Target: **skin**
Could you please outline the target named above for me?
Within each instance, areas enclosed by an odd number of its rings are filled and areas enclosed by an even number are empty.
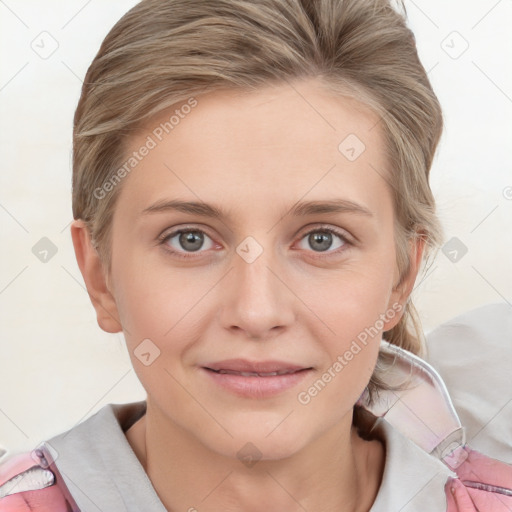
[[[102,329],[113,333],[123,330],[135,371],[147,392],[147,413],[125,433],[167,510],[232,511],[369,510],[376,496],[383,472],[384,448],[380,441],[363,441],[352,426],[352,407],[367,385],[377,360],[380,334],[399,322],[400,313],[385,321],[380,332],[305,406],[296,397],[317,380],[349,347],[358,334],[396,304],[404,305],[413,287],[423,251],[422,243],[411,244],[411,270],[399,288],[393,227],[394,209],[389,186],[383,178],[387,172],[382,134],[376,116],[354,100],[333,95],[315,79],[246,92],[218,91],[197,97],[198,105],[124,179],[113,219],[112,272],[107,277],[82,221],[76,220],[71,227],[77,259]],[[271,398],[258,399],[237,396],[213,384],[200,367],[206,363],[236,357],[254,361],[283,360],[314,369],[298,386]],[[219,219],[176,211],[142,214],[143,210],[158,201],[175,199],[219,205],[232,215]],[[329,199],[346,199],[368,208],[372,216],[351,212],[321,213],[300,217],[289,212],[296,202]],[[159,245],[158,236],[187,226],[206,232],[203,246],[195,252],[179,243],[179,235]],[[349,161],[337,148],[348,134],[356,134],[367,148],[355,161]],[[148,122],[130,142],[127,154],[138,149],[159,123],[168,119],[175,107]],[[322,252],[308,234],[328,226],[344,232],[347,242],[333,234],[330,247]],[[161,352],[149,366],[143,365],[134,352],[142,340],[149,338]],[[264,251],[249,264],[235,250],[250,235]],[[252,468],[242,464],[236,454],[248,441],[257,448],[262,457]],[[165,250],[166,246],[190,257],[183,259]]]

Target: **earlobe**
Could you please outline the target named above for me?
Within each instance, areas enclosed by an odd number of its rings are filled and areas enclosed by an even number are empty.
[[[91,301],[96,311],[98,325],[106,332],[113,333],[121,332],[122,328],[119,318],[117,307],[114,297],[108,287],[104,269],[98,254],[92,243],[89,230],[84,221],[79,219],[72,222],[71,227],[71,235],[77,261],[79,267],[81,272]]]

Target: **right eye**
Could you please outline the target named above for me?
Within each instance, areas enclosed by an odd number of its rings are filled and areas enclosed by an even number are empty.
[[[187,253],[205,252],[200,250],[204,245],[206,239],[210,241],[210,245],[207,249],[213,248],[214,244],[210,237],[202,230],[195,228],[187,228],[172,231],[169,233],[165,233],[160,239],[160,243],[164,246],[166,250],[173,254],[183,258],[188,258],[194,256],[188,256]]]

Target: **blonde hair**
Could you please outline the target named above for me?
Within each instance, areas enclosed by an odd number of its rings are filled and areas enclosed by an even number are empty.
[[[284,83],[298,79],[315,77],[330,90],[341,96],[352,96],[377,113],[386,145],[390,172],[385,177],[394,197],[397,264],[402,282],[410,267],[408,243],[419,236],[425,240],[425,260],[443,241],[442,229],[435,212],[435,203],[428,181],[430,168],[442,130],[442,111],[419,59],[413,34],[407,26],[405,16],[387,0],[143,0],[120,19],[107,35],[87,72],[74,119],[73,146],[73,216],[85,221],[108,276],[111,269],[111,220],[122,183],[105,189],[104,184],[112,181],[126,157],[130,136],[153,115],[173,105],[208,92],[227,88],[254,90],[266,85]],[[420,323],[412,302],[408,301],[398,325],[383,334],[386,340],[421,355],[424,340]],[[369,385],[370,391],[382,386],[377,369]],[[101,198],[95,191],[102,189]]]

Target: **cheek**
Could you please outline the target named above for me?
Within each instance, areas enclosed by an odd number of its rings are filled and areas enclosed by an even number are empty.
[[[319,321],[315,320],[309,324],[313,337],[324,354],[323,364],[309,381],[305,383],[297,397],[298,401],[312,417],[324,417],[335,423],[354,405],[370,380],[377,360],[384,323],[384,319],[395,311],[388,312],[388,301],[390,294],[392,280],[377,264],[372,271],[353,268],[335,278],[327,279],[322,294],[318,291],[309,298],[316,303],[316,309],[319,313]]]
[[[314,339],[316,339],[327,357],[323,371],[331,369],[325,377],[330,382],[332,375],[337,377],[331,380],[338,382],[332,388],[343,387],[351,383],[362,389],[371,376],[378,353],[379,344],[386,320],[395,317],[396,310],[389,304],[393,285],[393,253],[390,257],[366,259],[365,264],[348,266],[341,271],[331,273],[322,280],[316,282],[316,286],[303,291],[308,298],[307,305],[317,314],[309,324]],[[339,364],[332,367],[337,360]]]
[[[363,261],[351,263],[338,270],[328,272],[314,280],[315,284],[311,287],[311,280],[304,281],[299,292],[308,306],[325,322],[325,326],[330,326],[337,336],[341,336],[345,339],[356,335],[361,330],[374,324],[381,314],[386,312],[393,287],[394,273],[394,263],[392,257],[382,258],[378,256],[373,258],[367,258]]]
[[[119,257],[116,263],[115,283],[116,301],[122,325],[128,337],[142,336],[150,338],[161,339],[172,335],[172,330],[183,320],[189,321],[188,313],[194,314],[194,305],[208,288],[208,284],[212,279],[191,279],[185,268],[171,268],[157,253],[155,257],[150,257],[142,251],[138,257],[135,249],[127,257]]]
[[[179,386],[172,376],[181,382],[184,370],[190,361],[190,349],[198,343],[205,335],[206,326],[210,323],[216,309],[208,297],[208,291],[214,287],[219,278],[206,269],[203,276],[195,271],[193,279],[185,267],[181,269],[155,265],[136,265],[132,268],[126,260],[119,268],[119,284],[116,288],[116,298],[121,323],[124,330],[124,335],[133,367],[140,381],[150,394],[162,392],[175,394],[180,392]]]

